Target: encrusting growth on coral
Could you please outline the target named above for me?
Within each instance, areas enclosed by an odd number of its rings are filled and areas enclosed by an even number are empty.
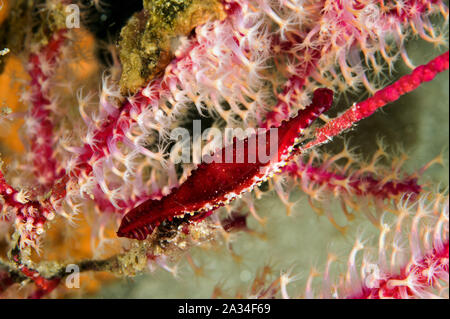
[[[207,273],[189,252],[194,247],[217,249],[223,244],[239,266],[246,257],[238,254],[232,245],[240,232],[270,241],[246,221],[253,219],[266,228],[266,219],[258,215],[258,200],[265,194],[277,194],[293,220],[301,209],[292,199],[296,189],[301,191],[315,213],[325,216],[341,237],[357,237],[341,268],[336,266],[342,259],[330,251],[324,267],[313,267],[306,279],[303,292],[294,293],[287,287],[301,278],[291,269],[277,275],[272,264],[254,272],[254,279],[245,293],[237,292],[236,297],[280,298],[419,298],[448,297],[448,195],[428,180],[425,172],[434,163],[443,163],[442,155],[411,174],[405,168],[406,154],[396,156],[379,142],[378,148],[366,162],[345,140],[343,151],[334,153],[324,146],[379,110],[449,69],[449,51],[416,68],[405,46],[413,34],[436,47],[445,46],[449,14],[445,2],[438,0],[347,1],[267,0],[143,0],[142,11],[134,13],[122,27],[114,45],[108,46],[111,65],[106,66],[76,47],[81,31],[66,25],[68,1],[43,0],[34,6],[25,1],[8,1],[0,35],[0,63],[7,63],[13,56],[21,59],[28,78],[11,77],[21,85],[20,101],[25,112],[0,103],[0,124],[23,120],[21,140],[26,151],[16,155],[1,144],[4,162],[0,166],[0,296],[17,294],[20,283],[23,296],[33,298],[66,296],[72,293],[65,282],[69,265],[77,265],[79,272],[111,273],[121,278],[160,268],[179,276],[178,262],[185,259],[197,276]],[[86,77],[63,72],[90,59],[96,67]],[[368,220],[375,234],[374,239],[350,231],[360,220]],[[342,98],[353,99],[363,95],[344,112],[333,117]],[[412,72],[395,80],[393,75],[398,62],[406,65]],[[76,3],[100,14],[109,1],[87,5],[82,1]],[[88,243],[83,253],[69,254],[68,243]],[[189,162],[179,163],[174,159],[181,147],[189,149]],[[182,142],[172,136],[179,130],[195,135]],[[271,154],[271,133],[277,131],[276,152]],[[268,161],[250,159],[262,150],[269,156]],[[228,296],[220,284],[214,290],[213,297]],[[244,137],[236,134],[227,139],[228,129],[245,131]],[[193,125],[201,119],[200,133]],[[57,251],[55,258],[48,258],[51,250]],[[19,30],[18,24],[29,26]]]
[[[134,15],[122,30],[119,43],[120,58],[123,69],[120,83],[122,93],[133,93],[145,85],[152,79],[164,72],[166,67],[175,56],[176,51],[192,30],[210,20],[225,19],[225,14],[219,0],[181,0],[159,1],[150,0],[145,2],[143,11]]]

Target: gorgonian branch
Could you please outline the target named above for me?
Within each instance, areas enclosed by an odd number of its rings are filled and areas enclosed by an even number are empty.
[[[425,82],[431,81],[439,73],[449,69],[449,52],[447,51],[426,64],[415,68],[411,74],[402,77],[394,83],[378,91],[371,97],[362,102],[356,103],[344,113],[337,118],[330,121],[322,127],[317,129],[314,134],[314,140],[308,143],[303,149],[307,149],[330,140],[335,136],[350,128],[359,121],[370,116],[378,109],[398,99],[403,95],[416,89]]]

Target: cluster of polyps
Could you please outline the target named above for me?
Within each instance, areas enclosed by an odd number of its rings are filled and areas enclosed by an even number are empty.
[[[27,128],[26,132],[30,140],[30,155],[32,162],[33,172],[37,179],[38,185],[43,187],[44,191],[48,191],[55,183],[62,173],[54,155],[53,140],[54,137],[53,132],[52,113],[58,108],[56,97],[52,94],[51,88],[54,84],[52,78],[61,59],[60,54],[66,40],[66,31],[62,30],[54,34],[46,46],[33,48],[34,52],[30,55],[29,61],[27,67],[30,78],[30,95],[24,94],[23,99],[30,104],[28,117],[26,122]]]
[[[448,298],[449,266],[449,205],[448,196],[429,193],[412,200],[412,196],[405,196],[396,204],[388,208],[382,216],[379,235],[374,238],[361,234],[355,240],[353,247],[349,250],[347,259],[341,260],[340,255],[330,251],[323,269],[312,267],[306,279],[306,283],[303,290],[295,290],[289,294],[287,287],[295,281],[299,280],[299,275],[292,275],[292,270],[282,273],[273,280],[268,281],[273,270],[269,265],[263,268],[260,275],[256,276],[246,295],[250,298],[272,298],[280,296],[284,298],[327,298],[373,299],[444,298]],[[215,294],[221,294],[220,287],[216,287]]]
[[[223,1],[228,17],[222,21],[213,21],[196,28],[194,36],[186,41],[175,51],[176,57],[167,67],[162,78],[153,81],[134,96],[126,98],[120,108],[114,107],[108,99],[102,98],[94,119],[89,119],[84,108],[84,99],[80,98],[80,112],[88,126],[88,133],[81,139],[85,141],[82,152],[87,154],[67,160],[72,165],[87,166],[79,184],[96,198],[104,198],[102,209],[126,209],[152,194],[159,196],[178,184],[174,165],[168,159],[169,149],[166,145],[169,132],[186,121],[185,115],[193,108],[200,114],[224,120],[227,125],[248,127],[277,125],[295,111],[309,104],[309,94],[319,84],[340,92],[364,84],[371,93],[375,92],[382,67],[381,60],[385,60],[389,69],[400,55],[410,65],[403,45],[405,36],[410,28],[425,39],[437,43],[442,40],[439,30],[434,30],[427,17],[439,11],[446,17],[447,8],[439,1],[425,1],[393,2],[380,7],[377,2],[356,5],[350,1],[327,2],[305,1]],[[110,82],[104,81],[102,95],[120,98]],[[396,53],[386,51],[394,46],[389,39],[395,39]],[[363,62],[359,58],[361,51],[365,58]],[[80,149],[75,147],[74,151],[77,155]],[[367,74],[375,74],[372,79]]]
[[[46,221],[54,218],[51,205],[43,205],[37,201],[30,201],[28,192],[22,190],[18,191],[8,184],[0,170],[0,211],[2,214],[2,218],[14,221],[14,224],[21,237],[20,240],[20,245],[23,249],[28,246],[32,246],[37,249],[39,249],[39,236],[44,232],[44,224]],[[0,160],[0,169],[1,169],[2,164]]]
[[[88,127],[83,146],[70,149],[76,156],[68,155],[67,166],[76,171],[82,166],[84,173],[77,173],[84,194],[92,195],[102,203],[101,209],[128,209],[149,195],[165,193],[178,183],[174,165],[167,161],[169,149],[164,146],[169,131],[185,121],[185,114],[194,107],[198,113],[224,119],[227,125],[262,126],[278,124],[293,111],[309,103],[309,94],[319,83],[339,91],[342,86],[354,88],[361,82],[373,90],[377,83],[368,80],[367,73],[358,57],[361,50],[373,69],[379,69],[378,54],[391,65],[398,55],[389,56],[385,49],[392,46],[387,39],[393,37],[397,39],[397,50],[407,60],[403,46],[403,40],[411,23],[422,37],[435,42],[440,39],[438,32],[431,28],[427,17],[440,9],[445,16],[446,8],[441,2],[427,2],[411,1],[406,7],[396,2],[389,6],[379,7],[376,2],[365,5],[356,5],[349,1],[336,2],[248,1],[223,1],[228,17],[222,21],[213,21],[196,28],[194,36],[175,51],[176,58],[166,69],[162,78],[151,82],[139,93],[126,99],[118,109],[107,97],[121,99],[113,85],[105,79],[98,109],[94,118],[90,120],[85,108],[86,99],[80,96],[80,113]],[[280,98],[286,103],[275,103]]]
[[[228,203],[230,195],[246,193],[275,173],[280,171],[280,167],[291,157],[293,143],[316,118],[331,107],[333,93],[327,89],[317,89],[310,105],[296,116],[288,121],[284,121],[278,128],[278,148],[271,161],[251,161],[247,155],[253,151],[249,141],[261,137],[260,135],[251,136],[243,141],[243,149],[238,148],[236,138],[231,146],[234,160],[230,163],[223,161],[226,151],[219,151],[219,156],[212,156],[219,160],[201,164],[187,179],[182,185],[158,201],[151,199],[137,206],[124,217],[118,232],[119,236],[143,240],[162,222],[187,213],[201,212],[216,208]],[[245,155],[242,162],[235,161],[238,157],[237,153],[242,151]],[[262,134],[270,135],[272,131],[268,130]],[[261,146],[267,150],[267,143]],[[270,140],[266,135],[265,141]]]
[[[349,260],[349,270],[346,280],[347,289],[343,295],[352,298],[417,298],[448,297],[449,265],[449,244],[448,240],[449,206],[448,198],[438,194],[431,201],[424,196],[415,201],[411,201],[406,196],[397,207],[399,214],[397,218],[387,217],[382,220],[381,231],[378,242],[378,257],[373,261],[373,254],[366,254],[362,264],[360,278],[354,277],[357,266],[354,260]],[[362,244],[355,252],[365,249]]]

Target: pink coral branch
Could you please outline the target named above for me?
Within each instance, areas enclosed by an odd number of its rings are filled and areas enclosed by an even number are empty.
[[[355,104],[343,114],[337,118],[332,120],[322,127],[316,130],[315,134],[315,139],[307,144],[304,148],[304,150],[325,142],[335,136],[350,128],[357,122],[372,115],[378,109],[396,100],[401,96],[419,87],[422,83],[430,81],[439,73],[448,69],[449,65],[449,51],[437,57],[425,65],[415,68],[411,74],[401,77],[398,81],[375,93],[375,95],[362,102]]]
[[[55,72],[61,50],[66,40],[66,36],[67,30],[63,29],[53,34],[48,44],[40,49],[38,53],[31,54],[29,60],[29,69],[31,93],[30,100],[32,104],[30,111],[30,116],[34,124],[29,129],[28,134],[31,141],[31,153],[33,156],[33,170],[37,178],[39,184],[44,187],[44,191],[48,190],[56,181],[61,176],[62,172],[54,156],[53,147],[54,140],[53,131],[53,124],[51,118],[51,112],[50,108],[52,104],[50,93],[50,82],[51,78]]]
[[[45,222],[54,218],[53,208],[49,199],[41,203],[35,200],[29,200],[26,192],[22,191],[18,191],[9,185],[6,181],[1,170],[0,172],[0,195],[3,199],[3,209],[12,213],[15,217],[15,222],[16,228],[20,234],[21,246],[36,245],[37,240],[39,235],[44,231],[43,227]]]
[[[374,196],[380,199],[387,199],[396,197],[402,194],[413,194],[417,195],[421,192],[422,188],[417,182],[417,177],[407,177],[402,180],[391,180],[384,182],[370,175],[360,176],[356,174],[340,174],[319,166],[299,161],[290,163],[282,170],[291,176],[303,179],[305,178],[309,181],[320,186],[325,185],[330,191],[342,194],[350,194],[358,196],[364,196],[369,195]]]
[[[440,279],[448,283],[449,277],[449,245],[448,241],[442,246],[434,249],[419,260],[415,262],[411,261],[406,267],[402,268],[399,274],[384,274],[383,279],[379,281],[376,288],[370,288],[364,285],[361,293],[349,296],[348,299],[372,299],[387,298],[402,299],[422,297],[428,298],[434,295],[425,291],[425,288],[438,288]]]

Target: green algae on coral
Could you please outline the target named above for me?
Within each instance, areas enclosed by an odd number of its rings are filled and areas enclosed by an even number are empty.
[[[120,84],[122,93],[133,93],[145,84],[155,76],[161,73],[173,57],[171,45],[176,37],[187,35],[197,26],[205,23],[209,20],[223,20],[226,15],[221,4],[216,0],[144,0],[144,10],[132,16],[125,27],[121,31],[119,43],[119,50],[120,58],[123,68]]]

